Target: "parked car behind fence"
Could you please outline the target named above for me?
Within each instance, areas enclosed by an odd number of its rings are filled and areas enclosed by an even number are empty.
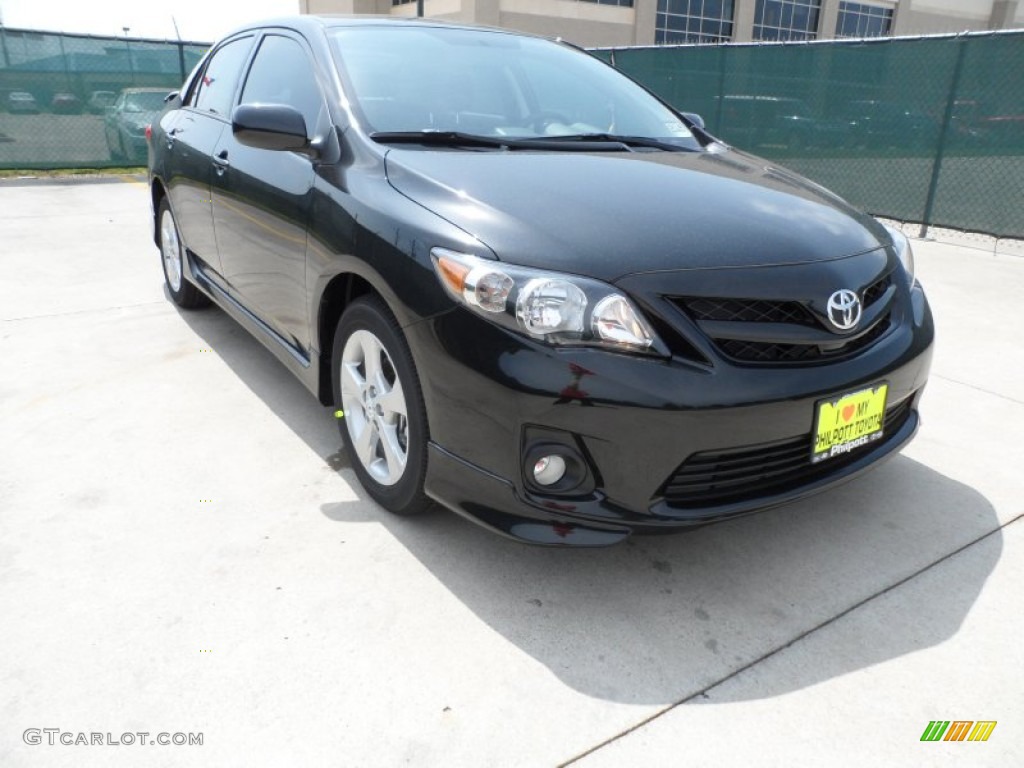
[[[152,123],[159,115],[169,91],[165,88],[130,88],[122,91],[113,105],[105,110],[104,119],[104,131],[111,158],[116,161],[144,164],[147,157],[146,127]]]

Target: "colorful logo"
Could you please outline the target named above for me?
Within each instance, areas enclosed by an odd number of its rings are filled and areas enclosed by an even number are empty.
[[[988,741],[998,721],[930,721],[921,737],[920,741]]]

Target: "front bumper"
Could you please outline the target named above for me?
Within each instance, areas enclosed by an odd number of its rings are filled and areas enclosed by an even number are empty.
[[[148,144],[144,134],[135,135],[137,134],[127,133],[124,142],[125,149],[128,153],[130,158],[143,158],[147,156],[148,152]]]
[[[440,503],[500,533],[536,544],[590,546],[610,545],[635,532],[659,532],[715,522],[803,498],[853,478],[892,455],[911,439],[919,425],[918,403],[929,372],[934,331],[931,316],[920,288],[913,289],[905,319],[865,351],[845,360],[815,365],[753,367],[717,360],[706,366],[676,357],[667,361],[586,349],[556,350],[507,332],[461,309],[406,329],[424,388],[431,438],[425,492]],[[889,385],[888,412],[901,408],[900,417],[880,440],[788,483],[766,483],[762,489],[708,504],[683,504],[665,499],[665,485],[684,461],[694,455],[805,439],[809,458],[816,402],[885,380]],[[525,480],[526,435],[540,428],[565,437],[587,461],[593,481],[580,495],[545,495]]]

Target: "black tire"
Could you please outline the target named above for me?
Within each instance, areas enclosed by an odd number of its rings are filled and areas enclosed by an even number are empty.
[[[428,424],[419,379],[408,345],[392,313],[380,299],[365,295],[353,301],[341,316],[335,334],[331,360],[334,403],[346,413],[338,421],[342,439],[354,470],[363,487],[372,498],[391,513],[406,516],[422,513],[430,507],[430,501],[422,492],[427,463]],[[396,388],[405,408],[404,420],[397,406]],[[400,460],[403,446],[405,450],[404,465]],[[374,349],[375,343],[380,345],[380,355]],[[358,435],[360,448],[355,445]]]
[[[184,250],[173,214],[166,197],[161,199],[157,214],[156,224],[163,272],[167,289],[174,302],[180,307],[186,309],[196,309],[207,306],[211,301],[198,288],[188,281],[185,275],[186,266]],[[173,267],[176,262],[177,268]]]

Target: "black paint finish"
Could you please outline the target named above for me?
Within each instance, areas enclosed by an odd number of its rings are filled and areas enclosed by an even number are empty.
[[[186,105],[193,81],[170,104],[153,131],[150,175],[155,197],[167,193],[190,255],[187,275],[260,340],[327,405],[331,335],[345,301],[367,290],[380,294],[402,325],[422,380],[431,440],[426,490],[435,500],[507,536],[541,544],[602,546],[637,532],[694,526],[798,499],[855,476],[903,446],[917,429],[919,396],[927,380],[934,330],[923,291],[907,279],[884,228],[822,188],[762,160],[713,143],[698,151],[669,152],[640,148],[586,152],[375,143],[345,107],[325,30],[337,24],[355,28],[386,23],[303,18],[266,25],[305,41],[327,106],[321,126],[308,126],[314,152],[273,151],[239,143],[228,121]],[[501,328],[451,301],[435,277],[429,251],[437,247],[520,265],[583,275],[613,283],[641,309],[674,354],[663,359],[588,348],[556,348]],[[688,455],[808,437],[808,452],[816,401],[887,380],[890,407],[908,401],[910,415],[896,430],[837,469],[810,482],[718,506],[674,509],[660,494],[667,480]],[[840,287],[861,291],[887,274],[893,277],[883,305],[890,324],[871,343],[855,352],[810,363],[755,365],[728,358],[713,339],[722,329],[687,315],[680,297],[800,302],[823,326],[817,330],[782,328],[787,339],[822,341],[827,298]],[[523,482],[525,436],[540,431],[572,445],[588,466],[581,494],[546,496]],[[258,46],[263,27],[248,28]]]

